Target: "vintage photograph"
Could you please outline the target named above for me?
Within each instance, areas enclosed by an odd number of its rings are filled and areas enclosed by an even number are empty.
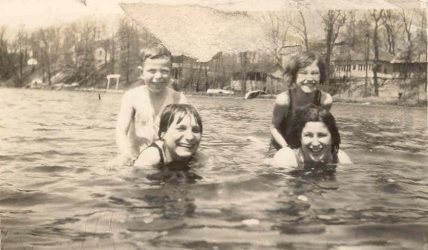
[[[154,249],[249,250],[428,250],[428,232],[427,5],[425,0],[52,0],[0,0],[0,221],[0,250],[58,250],[73,249],[150,250]]]

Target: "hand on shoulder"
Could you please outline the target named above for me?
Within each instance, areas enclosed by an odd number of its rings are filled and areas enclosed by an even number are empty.
[[[333,103],[333,99],[331,95],[330,94],[326,92],[322,92],[323,94],[322,102],[322,106],[328,110],[330,110],[331,107]]]
[[[297,167],[298,165],[295,152],[294,150],[288,147],[284,147],[277,151],[273,158],[272,163],[271,163],[273,167],[286,168]]]

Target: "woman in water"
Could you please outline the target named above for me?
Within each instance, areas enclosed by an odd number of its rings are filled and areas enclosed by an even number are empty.
[[[134,166],[155,166],[165,168],[182,170],[189,168],[189,165],[195,161],[197,157],[197,152],[202,136],[202,121],[200,115],[193,106],[186,104],[171,104],[166,106],[161,115],[158,135],[160,139],[155,141],[148,147],[141,152],[134,164]]]
[[[294,119],[290,127],[290,132],[294,134],[298,135],[297,148],[293,149],[286,147],[278,151],[273,158],[272,165],[276,167],[289,168],[304,168],[309,165],[312,166],[323,166],[331,164],[351,164],[352,162],[346,153],[339,149],[339,146],[341,141],[339,132],[333,115],[328,111],[319,107],[314,106],[303,109],[297,111]]]

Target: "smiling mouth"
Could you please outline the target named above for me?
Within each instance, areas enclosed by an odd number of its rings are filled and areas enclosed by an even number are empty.
[[[179,147],[189,148],[189,149],[193,147],[195,145],[193,144],[178,144]]]
[[[310,81],[307,81],[303,82],[303,85],[307,85],[305,86],[311,85],[311,86],[316,84],[316,82]]]
[[[321,147],[319,148],[317,148],[313,149],[315,148],[310,148],[310,151],[315,154],[319,154],[323,152],[323,148]]]

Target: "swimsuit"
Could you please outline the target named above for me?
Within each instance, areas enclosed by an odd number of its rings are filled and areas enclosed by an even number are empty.
[[[299,86],[288,91],[289,97],[289,105],[287,115],[280,123],[278,130],[283,137],[286,141],[290,148],[298,148],[300,145],[299,140],[299,136],[291,134],[289,130],[291,123],[295,116],[296,110],[308,107],[312,105],[321,107],[321,98],[322,94],[320,90],[315,90],[314,92],[308,93],[303,92]],[[271,144],[277,151],[282,147],[272,138]]]
[[[148,147],[153,147],[157,149],[159,153],[160,159],[159,165],[164,165],[165,161],[165,154],[164,150],[162,146],[158,145],[158,143],[154,142]]]

